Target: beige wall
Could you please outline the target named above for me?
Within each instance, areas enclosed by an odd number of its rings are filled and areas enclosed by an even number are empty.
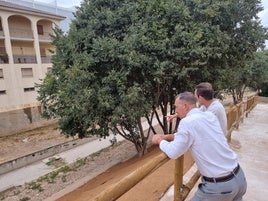
[[[44,78],[48,70],[52,67],[52,63],[50,62],[51,53],[48,49],[54,49],[49,34],[53,33],[52,27],[59,26],[59,22],[65,18],[55,17],[52,13],[51,17],[46,14],[42,14],[29,12],[19,11],[14,9],[14,11],[0,7],[0,15],[3,31],[3,33],[0,37],[0,47],[4,47],[9,59],[8,63],[0,62],[0,68],[3,72],[5,78],[0,78],[0,113],[16,109],[24,108],[26,104],[27,107],[35,105],[39,103],[36,99],[37,95],[37,90],[35,87],[35,83],[40,83],[40,79]],[[32,69],[32,76],[23,76],[22,71],[23,68]],[[43,29],[43,35],[38,34],[37,25],[41,25]]]
[[[13,55],[35,55],[35,51],[33,42],[16,41],[12,41],[12,49]]]
[[[8,19],[10,32],[12,33],[13,30],[16,29],[20,30],[31,31],[31,21],[23,16],[19,15],[12,15],[14,16],[10,16]]]

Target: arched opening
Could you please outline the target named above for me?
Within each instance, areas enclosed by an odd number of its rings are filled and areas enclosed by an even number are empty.
[[[14,63],[36,63],[36,56],[35,52],[34,43],[33,31],[31,27],[31,21],[27,18],[23,16],[19,15],[13,15],[8,18],[9,30],[13,55]]]
[[[37,21],[37,29],[39,40],[40,51],[41,59],[42,63],[51,63],[51,59],[55,48],[51,43],[51,35],[53,35],[53,29],[55,26],[56,25],[52,22],[48,20],[44,19]]]
[[[0,63],[8,63],[8,56],[6,52],[5,42],[3,28],[2,22],[2,18],[0,16]]]

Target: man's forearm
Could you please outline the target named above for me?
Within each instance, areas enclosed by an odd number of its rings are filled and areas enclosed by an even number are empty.
[[[169,141],[173,141],[174,139],[174,134],[165,134],[167,135],[161,134],[157,134],[153,136],[152,141],[153,144],[161,144],[159,143],[163,140]]]

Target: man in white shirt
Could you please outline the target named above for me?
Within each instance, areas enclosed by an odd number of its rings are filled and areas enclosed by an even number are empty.
[[[192,201],[233,201],[233,200],[237,201],[241,200],[246,191],[247,183],[242,168],[238,165],[237,156],[230,148],[224,135],[218,120],[215,115],[208,111],[203,112],[196,108],[197,99],[191,92],[185,92],[178,95],[175,100],[175,111],[181,120],[176,133],[167,135],[157,134],[153,136],[152,141],[153,144],[158,144],[161,150],[170,158],[175,159],[179,157],[189,149],[202,176],[202,182],[199,186],[198,190],[192,199]]]
[[[227,119],[225,109],[221,102],[217,99],[214,98],[214,91],[211,84],[207,82],[202,82],[195,87],[195,96],[197,97],[199,105],[201,106],[200,109],[202,111],[210,111],[214,114],[215,114],[219,121],[222,129],[225,136],[227,135]]]
[[[214,114],[215,114],[219,121],[222,129],[225,136],[227,135],[227,118],[224,106],[222,104],[219,100],[220,99],[213,98],[214,96],[214,91],[211,84],[207,82],[202,82],[195,87],[195,92],[194,92],[200,106],[200,110],[203,111],[210,111]],[[167,116],[168,120],[169,121],[170,121],[176,117],[178,117],[176,113],[175,114],[169,115]]]

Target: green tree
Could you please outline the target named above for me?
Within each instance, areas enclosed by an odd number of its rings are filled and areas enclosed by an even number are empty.
[[[263,96],[268,96],[268,50],[263,50],[265,51],[259,51],[255,53],[255,56],[251,66],[252,76],[252,80],[249,85],[249,87],[251,87],[254,89],[259,91],[260,92],[259,94]]]
[[[69,136],[78,135],[84,137],[90,135],[97,135],[105,137],[112,133],[121,135],[134,143],[139,153],[145,153],[149,133],[145,134],[142,127],[141,120],[143,116],[148,120],[151,130],[155,133],[152,123],[153,114],[157,114],[157,107],[160,107],[162,113],[167,115],[167,104],[174,100],[170,96],[176,94],[169,83],[182,79],[186,80],[187,72],[192,68],[185,68],[197,60],[190,57],[192,47],[188,43],[195,44],[193,40],[198,41],[198,36],[191,38],[198,30],[194,23],[190,26],[187,19],[188,13],[184,11],[183,4],[177,1],[169,1],[165,2],[157,1],[142,1],[134,3],[127,1],[97,1],[85,1],[76,13],[76,17],[67,36],[63,35],[60,30],[56,30],[54,42],[57,48],[53,63],[53,70],[45,79],[40,88],[39,99],[44,106],[44,114],[48,117],[60,117],[59,124],[63,132]],[[166,124],[161,128],[166,129]],[[158,114],[157,119],[161,122]],[[187,58],[182,56],[188,54]],[[171,95],[167,93],[171,91]]]
[[[224,56],[222,61],[224,64],[222,73],[223,77],[223,87],[229,90],[233,97],[233,101],[235,104],[243,99],[243,95],[246,88],[250,83],[252,73],[250,67],[252,60],[254,60],[254,53],[259,49],[264,47],[264,43],[267,38],[267,29],[262,26],[259,18],[257,14],[264,9],[261,5],[261,1],[257,0],[249,1],[234,1],[229,5],[231,5],[228,9],[228,15],[225,15],[226,22],[221,27],[221,29],[226,31],[230,38],[228,43],[229,47],[227,51],[223,54]]]
[[[232,50],[230,45],[235,41],[238,45],[241,38],[234,40],[238,22],[234,15],[232,9],[236,1],[221,1],[193,0],[189,1],[165,0],[134,1],[126,0],[85,0],[75,14],[76,18],[72,23],[67,36],[56,28],[53,42],[56,47],[56,54],[53,58],[53,68],[39,87],[39,98],[44,108],[44,115],[48,118],[59,118],[59,125],[63,133],[69,136],[77,135],[81,138],[93,135],[105,137],[111,134],[120,135],[134,143],[139,154],[145,153],[150,132],[156,133],[153,126],[153,117],[157,120],[164,133],[171,133],[175,126],[168,123],[165,117],[169,112],[173,113],[173,103],[175,95],[180,91],[192,90],[194,85],[203,80],[218,84],[215,86],[224,86],[223,81],[232,62],[244,59],[239,53],[238,49]],[[142,122],[143,118],[147,119],[149,126],[149,131],[145,133]],[[244,45],[246,49],[251,46],[246,44],[251,42],[246,37]],[[260,41],[255,47],[259,46]]]

